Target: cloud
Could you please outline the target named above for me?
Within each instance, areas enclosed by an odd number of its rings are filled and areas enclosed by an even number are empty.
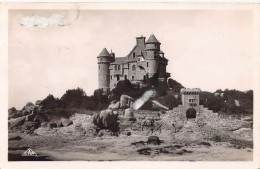
[[[64,16],[59,14],[53,14],[52,16],[48,17],[48,18],[37,15],[27,16],[23,18],[22,19],[20,23],[21,26],[29,28],[37,27],[41,28],[45,28],[55,26],[65,26],[64,21]]]

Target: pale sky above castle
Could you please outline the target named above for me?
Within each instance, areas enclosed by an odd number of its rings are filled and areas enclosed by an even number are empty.
[[[171,73],[172,78],[189,88],[200,88],[204,91],[214,91],[218,89],[237,89],[243,91],[253,89],[253,26],[252,13],[246,10],[218,11],[191,11],[185,10],[169,11],[77,11],[13,10],[9,12],[9,99],[9,107],[14,106],[19,109],[29,101],[34,102],[39,99],[44,99],[48,94],[52,94],[56,97],[61,97],[67,89],[82,87],[89,96],[98,88],[97,65],[97,56],[105,46],[110,52],[111,48],[117,57],[123,57],[127,55],[136,43],[136,37],[142,35],[148,38],[153,33],[161,43],[161,47],[168,61],[167,72]]]

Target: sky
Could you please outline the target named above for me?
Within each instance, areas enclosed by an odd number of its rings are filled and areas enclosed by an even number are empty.
[[[87,95],[92,95],[94,90],[98,88],[98,74],[97,57],[103,48],[112,49],[116,57],[124,57],[129,53],[136,43],[136,37],[143,35],[147,38],[153,33],[161,43],[161,48],[168,60],[167,72],[171,73],[172,78],[188,88],[200,88],[204,91],[214,92],[218,89],[235,89],[243,91],[253,89],[253,16],[251,11],[241,10],[118,10],[9,10],[8,45],[8,67],[9,107],[20,109],[28,102],[33,102],[44,99],[50,94],[60,98],[68,89],[83,88]]]

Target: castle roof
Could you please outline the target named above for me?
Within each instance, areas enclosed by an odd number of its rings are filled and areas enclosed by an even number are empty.
[[[103,49],[101,52],[98,56],[99,57],[111,57],[111,56],[107,50],[108,49],[104,48]]]
[[[163,54],[165,53],[161,50],[160,49],[159,54]]]
[[[150,34],[150,36],[146,42],[147,43],[160,43],[157,39],[153,33],[151,36]]]
[[[110,63],[113,64],[121,64],[126,62],[127,60],[127,58],[125,57],[116,57],[114,62]]]

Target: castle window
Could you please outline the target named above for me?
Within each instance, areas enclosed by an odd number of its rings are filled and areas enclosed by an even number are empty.
[[[100,64],[98,67],[100,71]]]
[[[138,67],[142,70],[144,70],[146,69],[142,66],[140,66]]]
[[[118,82],[120,79],[119,75],[116,75],[117,79]]]
[[[127,75],[124,76],[125,80],[127,80]]]
[[[117,65],[116,66],[115,64],[114,69],[117,70]]]
[[[112,80],[112,76],[111,74],[111,78]]]
[[[135,52],[133,52],[133,58],[135,58]]]
[[[149,64],[148,63],[147,61],[147,68]]]
[[[134,64],[132,67],[132,71],[135,71],[136,70],[136,66]]]
[[[190,103],[194,103],[195,101],[195,99],[189,99],[188,102]]]
[[[120,65],[118,65],[118,70],[120,70]]]
[[[132,76],[132,80],[134,80],[134,76]]]

